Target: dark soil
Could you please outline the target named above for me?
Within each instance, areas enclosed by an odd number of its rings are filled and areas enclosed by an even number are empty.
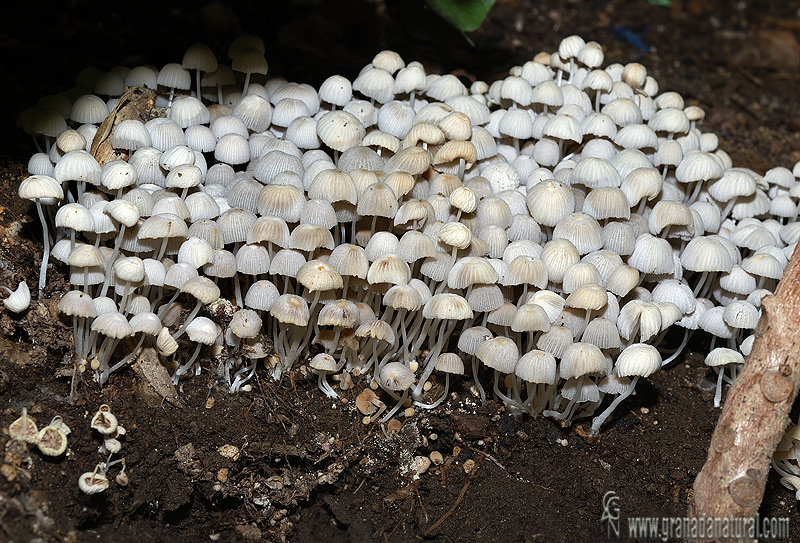
[[[445,406],[407,418],[395,435],[376,423],[365,425],[353,407],[355,397],[368,383],[357,380],[338,403],[324,398],[311,375],[301,368],[276,384],[264,373],[251,392],[230,395],[216,385],[212,367],[185,383],[178,402],[148,403],[141,379],[130,369],[114,375],[104,389],[84,382],[77,403],[69,403],[72,333],[58,318],[56,303],[68,288],[62,267],[50,266],[46,296],[21,317],[0,312],[0,426],[7,427],[25,405],[41,428],[58,413],[72,429],[67,453],[55,460],[8,440],[0,476],[0,541],[260,541],[534,541],[604,541],[601,499],[606,490],[618,492],[622,516],[683,516],[690,498],[693,480],[702,466],[718,412],[704,381],[704,338],[697,336],[686,359],[646,380],[607,423],[598,442],[585,441],[581,427],[564,429],[548,419],[508,416],[497,403],[478,404],[462,382]],[[675,90],[707,111],[705,130],[716,132],[735,164],[762,171],[800,161],[798,7],[788,2],[673,1],[670,7],[623,1],[499,0],[481,30],[470,34],[474,47],[456,35],[455,41],[427,41],[414,35],[407,23],[429,20],[429,13],[404,17],[401,2],[319,2],[125,4],[96,11],[93,2],[30,2],[5,16],[0,37],[5,57],[0,83],[5,121],[0,129],[0,283],[11,286],[23,278],[36,285],[42,233],[28,205],[15,197],[33,148],[29,137],[14,126],[14,115],[43,96],[69,88],[82,67],[179,61],[186,47],[199,40],[213,46],[223,58],[228,43],[242,31],[263,37],[272,73],[317,85],[333,72],[351,77],[381,49],[393,49],[435,71],[491,81],[542,50],[553,51],[564,36],[575,33],[604,45],[607,62],[642,62],[665,90]],[[122,447],[131,484],[88,497],[77,489],[77,477],[100,461],[98,436],[90,431],[89,420],[100,404],[109,404],[127,430]],[[800,521],[794,496],[770,475],[761,515],[791,518],[791,540],[800,542]],[[445,462],[420,475],[413,472],[413,459],[438,450]],[[651,49],[646,52],[618,39],[611,26],[621,26],[638,33]]]

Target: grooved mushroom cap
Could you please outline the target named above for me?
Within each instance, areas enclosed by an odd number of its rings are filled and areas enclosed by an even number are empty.
[[[723,244],[717,239],[705,236],[695,238],[688,243],[681,255],[681,263],[684,269],[697,272],[726,272],[730,271],[733,265],[730,254]]]
[[[533,219],[538,223],[545,226],[554,226],[562,219],[574,211],[575,205],[575,196],[570,187],[556,180],[540,181],[529,189],[526,198],[528,208]]]
[[[581,376],[596,375],[604,375],[608,373],[609,369],[605,357],[600,349],[595,345],[583,342],[575,342],[566,348],[561,357],[560,375],[562,379],[577,378]]]
[[[314,369],[323,372],[334,372],[337,368],[337,362],[329,353],[319,353],[313,357],[309,363],[309,366]]]
[[[534,303],[526,303],[519,307],[514,315],[511,326],[511,330],[515,332],[533,332],[540,331],[545,332],[550,329],[550,320],[547,311],[539,305]]]
[[[520,358],[514,370],[515,375],[521,379],[530,383],[534,383],[555,384],[557,377],[557,366],[555,357],[551,353],[538,349],[533,349]]]
[[[448,293],[435,294],[423,307],[423,317],[430,319],[464,320],[473,318],[473,313],[466,299],[456,294]]]
[[[186,327],[185,331],[190,340],[196,343],[207,345],[212,345],[216,340],[218,333],[216,324],[207,317],[200,316],[194,318]]]
[[[175,63],[168,63],[161,68],[158,73],[157,80],[158,85],[170,88],[175,88],[183,90],[189,89],[191,85],[191,76],[188,70],[184,69],[181,64]]]
[[[310,314],[308,304],[302,297],[290,294],[282,294],[270,309],[270,314],[280,322],[287,324],[293,324],[300,327],[307,326],[310,318]]]
[[[515,342],[509,338],[504,336],[500,336],[486,340],[476,349],[475,356],[487,366],[505,374],[513,373],[519,359],[519,350]]]
[[[27,408],[23,407],[21,416],[12,422],[8,427],[9,436],[13,439],[19,439],[27,443],[34,444],[38,439],[38,429],[34,420],[27,415]]]
[[[139,227],[137,235],[137,239],[159,239],[181,237],[186,237],[188,233],[188,228],[185,222],[179,216],[169,213],[159,213],[147,218]]]
[[[82,204],[75,202],[70,202],[59,207],[55,217],[55,223],[57,227],[63,227],[71,229],[77,232],[93,231],[94,227],[94,220],[89,210]]]
[[[369,185],[359,196],[356,211],[360,216],[374,216],[392,218],[396,215],[399,205],[396,195],[388,184],[380,182]]]
[[[361,143],[366,133],[364,125],[353,115],[341,110],[324,113],[317,122],[317,133],[321,141],[326,145],[334,150],[342,152]]]
[[[407,284],[411,277],[411,271],[408,264],[399,254],[393,253],[387,253],[375,260],[370,266],[367,273],[367,281],[369,284],[386,283],[396,285],[403,285]]]
[[[445,373],[461,375],[464,373],[464,363],[460,356],[454,353],[442,353],[437,358],[435,362],[435,369]]]
[[[262,51],[256,48],[250,47],[241,47],[235,51],[232,57],[231,70],[241,72],[248,74],[254,73],[264,75],[268,73],[268,63]]]
[[[354,333],[357,337],[377,339],[393,345],[395,339],[395,334],[390,324],[382,320],[373,318],[374,319],[363,320]]]
[[[213,281],[203,276],[199,276],[188,279],[180,288],[181,292],[189,294],[205,305],[209,304],[217,300],[220,295],[220,289]]]
[[[448,273],[447,280],[448,287],[452,289],[463,289],[476,284],[493,284],[497,282],[499,277],[495,269],[490,264],[487,259],[480,257],[467,256],[457,260]]]
[[[618,349],[622,346],[619,332],[614,321],[603,317],[599,317],[590,321],[586,327],[581,338],[582,341],[593,344],[602,349]]]
[[[340,107],[346,105],[352,97],[352,83],[346,78],[340,75],[335,75],[327,78],[321,85],[319,91],[319,95],[320,99]]]
[[[381,385],[386,388],[393,391],[401,391],[406,390],[412,386],[415,380],[415,375],[403,362],[389,362],[381,368],[378,379]]]
[[[553,239],[564,239],[569,240],[578,251],[581,256],[600,249],[603,247],[603,229],[595,218],[587,213],[573,213],[561,219],[556,224],[553,230]]]
[[[163,326],[156,339],[156,348],[161,356],[170,356],[176,352],[178,348],[178,343],[172,336],[168,328]]]
[[[459,141],[455,140],[448,141],[437,150],[433,160],[433,165],[440,165],[460,160],[464,160],[467,165],[473,164],[477,159],[477,151],[474,144],[470,141],[463,140]]]
[[[135,333],[141,332],[148,335],[154,336],[158,336],[162,328],[162,324],[160,318],[155,313],[148,311],[143,311],[132,316],[129,322]],[[148,309],[149,307],[149,300],[148,302]]]
[[[143,280],[145,276],[145,271],[143,262],[140,258],[131,256],[133,257],[123,257],[116,260],[113,265],[113,270],[115,275],[119,280],[137,283]]]
[[[565,304],[568,307],[572,307],[580,309],[598,311],[605,307],[608,302],[608,295],[606,289],[597,284],[586,284],[580,286],[567,297]]]
[[[109,405],[103,404],[94,415],[90,423],[91,428],[92,428],[104,435],[110,435],[115,433],[118,428],[118,422],[116,416],[111,411]]]
[[[705,365],[713,367],[717,367],[729,365],[743,365],[745,362],[744,356],[737,351],[727,348],[716,348],[708,354],[704,360]]]
[[[302,265],[298,270],[296,274],[296,280],[310,292],[321,291],[327,291],[342,288],[343,284],[343,278],[336,269],[326,262],[319,260],[312,260]]]
[[[133,329],[123,315],[117,311],[112,311],[101,314],[92,322],[91,330],[116,339],[120,339],[134,334]]]
[[[229,326],[231,331],[236,337],[243,338],[254,338],[261,330],[262,321],[258,314],[254,311],[249,309],[239,309],[234,313]]]
[[[448,222],[441,226],[437,236],[438,241],[446,245],[460,249],[466,249],[470,244],[472,240],[472,234],[467,226],[460,222]]]
[[[217,60],[211,48],[202,43],[197,43],[190,46],[184,54],[181,65],[186,69],[196,69],[208,73],[214,72],[218,66]]]
[[[87,267],[92,267],[105,268],[105,259],[98,247],[84,243],[77,243],[69,254],[67,260],[67,264],[80,268]]]

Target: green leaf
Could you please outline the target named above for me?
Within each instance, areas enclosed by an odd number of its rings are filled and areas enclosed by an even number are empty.
[[[454,27],[461,32],[469,32],[478,29],[486,17],[490,9],[494,5],[494,0],[426,0],[426,3],[438,14]]]

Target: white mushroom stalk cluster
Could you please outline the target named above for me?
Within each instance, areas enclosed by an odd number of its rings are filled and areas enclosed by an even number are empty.
[[[571,35],[554,52],[539,54],[497,82],[466,85],[454,75],[429,73],[422,64],[383,50],[352,79],[334,74],[318,88],[269,75],[262,40],[246,35],[232,44],[224,64],[202,45],[191,47],[181,63],[81,73],[76,90],[43,100],[22,122],[42,147],[31,159],[19,194],[36,202],[44,230],[45,252],[69,265],[73,290],[61,300],[60,309],[74,323],[76,364],[93,369],[102,384],[145,344],[154,343],[175,381],[199,373],[204,355],[220,356],[221,374],[232,391],[244,389],[262,359],[276,379],[304,361],[315,343],[322,352],[309,361],[326,396],[338,395],[328,379],[367,375],[398,403],[433,409],[447,397],[450,374],[470,373],[483,400],[492,394],[516,413],[544,414],[564,422],[593,415],[608,394],[615,399],[592,423],[593,433],[641,379],[677,358],[693,332],[700,329],[714,338],[706,361],[720,376],[715,406],[749,351],[762,297],[772,292],[800,235],[797,223],[800,165],[760,173],[733,165],[714,134],[697,129],[705,113],[675,92],[663,91],[640,63],[604,65],[602,46]],[[101,163],[90,151],[99,127],[127,85],[156,88],[165,116],[146,121],[126,119],[113,127],[112,145],[124,158]],[[679,332],[665,345],[669,330]]]

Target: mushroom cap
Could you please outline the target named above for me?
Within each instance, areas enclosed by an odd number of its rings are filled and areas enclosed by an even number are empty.
[[[134,334],[133,329],[128,322],[124,315],[116,311],[113,311],[101,314],[91,323],[91,330],[116,339],[120,339]]]
[[[302,297],[291,294],[282,294],[275,302],[270,309],[270,314],[277,320],[282,323],[291,324],[302,327],[307,326],[310,318],[310,314],[308,304]]]
[[[23,407],[21,416],[13,421],[8,427],[8,431],[11,438],[15,439],[19,439],[27,443],[34,444],[38,439],[39,431],[34,420],[27,415],[27,408]]]
[[[608,374],[609,370],[605,357],[600,349],[596,346],[592,344],[583,342],[575,342],[566,348],[561,356],[560,375],[562,379],[577,378],[581,376],[594,375],[603,375]]]
[[[464,363],[460,356],[454,353],[442,353],[437,358],[435,362],[435,369],[445,373],[461,375],[464,373]]]
[[[729,365],[743,365],[745,362],[744,356],[739,352],[732,349],[718,347],[713,350],[705,357],[704,362],[706,366],[717,367]]]
[[[646,377],[653,374],[661,368],[662,359],[661,355],[655,347],[651,345],[643,343],[634,343],[625,348],[620,354],[616,361],[616,374],[621,377],[632,377],[637,376]]]
[[[111,411],[109,405],[103,404],[94,415],[90,423],[90,427],[104,435],[112,435],[117,431],[118,423],[116,416]]]
[[[493,336],[490,330],[483,326],[473,326],[466,329],[459,335],[457,345],[459,350],[470,355],[474,355],[479,345],[488,339],[491,339]]]
[[[466,299],[456,294],[450,293],[440,293],[435,295],[423,306],[423,317],[430,319],[465,320],[473,318],[473,313]]]
[[[63,199],[64,195],[61,185],[55,178],[47,175],[31,175],[22,181],[18,189],[18,194],[20,198],[31,200],[36,200],[46,198],[58,200]]]
[[[406,390],[414,384],[415,376],[413,372],[402,362],[387,362],[380,370],[378,381],[381,386],[393,391],[401,391]]]
[[[317,133],[321,141],[326,145],[336,151],[342,152],[360,144],[366,133],[365,128],[361,121],[352,114],[342,110],[335,110],[324,114],[317,120]]]
[[[522,356],[517,363],[514,372],[516,376],[525,381],[533,383],[555,384],[558,377],[556,359],[551,353],[538,349],[533,349]]]
[[[486,340],[476,349],[475,356],[486,365],[502,373],[509,374],[513,373],[520,357],[518,348],[515,342],[509,338],[504,336],[497,336],[497,337]]]
[[[236,337],[243,338],[251,338],[256,337],[261,330],[262,325],[262,321],[258,313],[250,309],[239,309],[234,313],[229,325],[229,329]]]
[[[313,357],[309,363],[310,367],[318,371],[327,373],[336,371],[337,367],[337,362],[329,353],[319,353]]]
[[[364,320],[362,316],[362,321],[355,332],[355,336],[363,338],[372,338],[380,340],[393,345],[396,336],[390,324],[382,320],[373,318]]]
[[[217,325],[207,317],[200,316],[194,318],[186,327],[185,331],[190,340],[199,344],[210,345],[214,344],[218,336],[218,332]]]
[[[86,494],[94,494],[102,492],[107,489],[110,483],[106,476],[96,470],[93,472],[85,472],[79,477],[78,482],[79,489]]]

